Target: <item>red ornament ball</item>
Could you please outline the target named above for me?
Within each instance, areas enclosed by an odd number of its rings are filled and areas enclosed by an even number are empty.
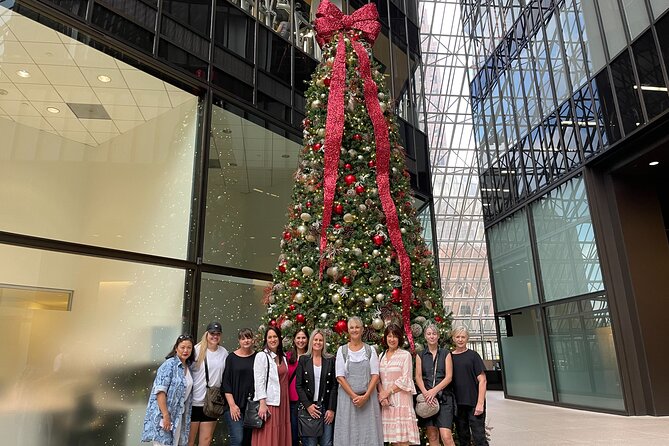
[[[391,292],[391,297],[393,302],[399,302],[401,298],[401,290],[398,288],[393,288],[393,290]]]
[[[298,323],[302,324],[306,322],[306,317],[302,314],[300,313],[296,315],[296,318],[295,318]]]
[[[344,209],[343,205],[339,204],[336,204],[334,207],[334,212],[339,215],[343,214]]]
[[[288,307],[290,311],[294,311],[296,307],[295,306],[294,304],[290,304],[292,305],[288,305],[290,306]]]
[[[375,167],[375,161],[371,160],[373,161],[369,161],[368,164],[368,166],[371,168]]]
[[[412,306],[416,307],[416,308],[420,307],[421,302],[420,301],[419,299],[415,298],[412,301]]]
[[[284,265],[283,263],[278,266],[278,270],[282,273],[285,273],[287,269],[285,263]]]
[[[308,128],[311,124],[310,118],[309,120],[308,118],[303,120],[303,125]]]
[[[346,163],[344,166],[344,167],[346,170],[350,170],[352,169],[352,165],[350,163]]]
[[[349,174],[350,175],[346,175],[344,179],[347,185],[349,185],[353,184],[356,180],[356,179],[355,175]]]
[[[294,288],[298,288],[301,284],[301,283],[298,279],[294,279],[290,281],[290,286]]]
[[[361,185],[359,185],[355,187],[355,191],[357,194],[361,194],[365,192],[365,190],[363,186]]]
[[[341,229],[342,227],[343,226],[339,223],[336,223],[334,226],[335,229]]]
[[[343,276],[341,280],[342,284],[348,286],[352,284],[352,280],[351,278],[347,276]]]
[[[347,321],[342,319],[341,319],[334,324],[333,329],[336,333],[341,334],[347,331]]]
[[[290,232],[289,231],[285,231],[283,234],[283,239],[287,241],[290,241],[292,238],[292,236]]]
[[[271,319],[273,320],[270,320],[269,324],[273,327],[274,327],[278,324],[277,323],[275,319]]]
[[[372,237],[372,239],[373,243],[378,246],[382,246],[385,241],[385,237],[383,235],[377,234]]]
[[[308,208],[311,208],[312,206],[312,202],[308,201],[306,204],[307,209]]]
[[[317,143],[312,146],[312,147],[314,151],[318,151],[322,148],[322,144],[321,143]]]
[[[369,268],[369,263],[367,262],[363,262],[362,266],[366,269]]]
[[[329,87],[331,83],[331,79],[329,78],[325,78],[324,77],[323,82],[326,87]]]
[[[362,136],[359,134],[355,134],[354,133],[353,138],[355,141],[359,141],[362,140]]]
[[[438,316],[434,316],[436,317],[434,318],[436,322],[442,322],[443,320],[441,316],[437,315]]]

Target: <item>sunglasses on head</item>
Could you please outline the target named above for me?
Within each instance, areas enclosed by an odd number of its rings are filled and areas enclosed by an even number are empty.
[[[185,335],[180,335],[177,339],[178,341],[187,340],[193,340],[192,336],[187,334],[183,334]]]

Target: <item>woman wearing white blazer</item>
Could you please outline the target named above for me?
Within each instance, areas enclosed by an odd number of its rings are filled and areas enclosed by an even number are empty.
[[[265,422],[262,428],[254,430],[252,438],[252,446],[291,446],[291,436],[288,365],[283,350],[281,332],[277,327],[269,327],[265,333],[264,340],[264,350],[255,356],[254,365],[254,381],[255,393],[254,400],[260,401],[259,415]]]

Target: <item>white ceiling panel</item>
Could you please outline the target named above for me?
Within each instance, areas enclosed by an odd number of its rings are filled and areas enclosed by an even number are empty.
[[[139,105],[147,107],[167,107],[171,108],[172,104],[166,90],[134,90],[130,89],[135,99],[135,102]]]
[[[29,42],[22,42],[23,47],[27,50],[35,63],[39,65],[51,65],[76,66],[75,62],[65,48],[61,43]]]
[[[21,85],[24,84],[48,84],[48,81],[37,65],[28,63],[19,64],[9,63],[3,63],[1,67],[0,67],[4,73],[13,83]],[[16,73],[21,70],[26,70],[30,75],[30,77],[21,77]]]
[[[55,114],[53,117],[46,117],[46,119],[52,127],[60,133],[63,132],[87,132],[87,129],[82,125],[78,119],[73,119],[58,117],[57,118]]]
[[[88,86],[88,83],[77,66],[71,66],[73,67],[66,66],[44,65],[41,68],[43,72],[47,77],[47,78],[52,85],[81,86]]]
[[[32,101],[49,102],[60,102],[63,100],[54,87],[49,84],[43,84],[39,85],[32,84],[28,85],[18,85],[18,88],[28,100]]]
[[[6,83],[0,82],[0,101],[9,100],[22,100],[26,99],[22,92],[13,84],[8,82]]]
[[[134,98],[129,90],[125,89],[109,88],[99,88],[95,87],[93,89],[102,104],[119,105],[136,105]]]
[[[137,106],[133,105],[106,105],[105,108],[112,119],[116,121],[120,120],[129,121],[140,121],[144,122],[144,118],[140,110]]]
[[[172,107],[178,106],[192,99],[194,97],[191,94],[183,91],[178,91],[168,90],[168,95],[171,102]]]
[[[121,70],[126,83],[131,90],[137,89],[160,90],[165,90],[164,83],[163,81],[148,74],[133,68],[132,70]]]
[[[23,101],[0,101],[0,106],[4,111],[7,114],[11,116],[24,116],[41,117],[41,115],[29,102]]]
[[[32,20],[17,14],[12,14],[9,18],[5,17],[5,21],[18,40],[21,42],[46,42],[61,43],[57,32],[38,23]]]
[[[70,118],[75,119],[76,117],[67,105],[63,102],[44,102],[32,101],[31,103],[38,111],[42,116],[47,117],[51,117],[55,116],[63,118]],[[48,108],[57,109],[58,113],[49,112]]]
[[[93,89],[87,86],[86,87],[74,86],[64,86],[58,85],[53,87],[65,102],[76,103],[99,104],[100,102]]]
[[[66,43],[64,46],[68,52],[80,68],[96,68],[117,69],[117,66],[113,58],[99,51],[68,38],[72,43]]]
[[[33,60],[29,54],[18,41],[5,41],[3,36],[3,41],[0,47],[0,62],[5,63],[18,63],[22,64],[25,63],[32,64]]]

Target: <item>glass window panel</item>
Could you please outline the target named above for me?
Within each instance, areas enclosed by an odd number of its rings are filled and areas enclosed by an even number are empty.
[[[571,0],[566,0],[560,8],[560,14],[559,16],[562,28],[563,43],[565,48],[565,53],[567,60],[567,65],[572,85],[572,89],[576,90],[587,81],[588,72],[586,67],[586,63],[581,44],[581,39],[579,33],[580,25],[577,16],[578,13]]]
[[[257,5],[257,13],[258,21],[278,35],[287,40],[291,38],[292,21],[291,16],[292,4],[292,0],[253,0],[252,5]]]
[[[645,6],[645,2],[639,2],[636,0],[621,0],[627,21],[628,28],[632,41],[643,32],[649,25],[649,16]]]
[[[571,169],[581,164],[579,145],[574,123],[570,101],[566,101],[560,108],[559,118],[560,128],[562,130],[563,146],[566,157],[567,167]],[[565,125],[565,123],[570,123],[571,121],[572,125]]]
[[[545,130],[545,137],[544,141],[547,158],[548,159],[552,178],[557,178],[561,176],[566,172],[567,166],[563,150],[563,145],[561,139],[559,124],[557,120],[556,114],[552,114],[543,122],[543,127]]]
[[[552,353],[556,383],[559,401],[582,406],[624,411],[624,404],[612,331],[612,326],[606,296],[551,306],[546,309],[550,348]]]
[[[173,17],[190,26],[199,32],[205,35],[209,35],[210,14],[211,0],[163,0],[162,5],[163,11],[168,13]]]
[[[553,15],[546,26],[546,34],[550,59],[552,66],[552,71],[556,92],[556,99],[557,103],[561,103],[570,96],[571,92],[569,86],[563,57],[562,44],[563,37],[558,28],[557,19],[557,15]],[[543,113],[553,111],[545,109]],[[573,63],[575,61],[569,60]]]
[[[490,228],[487,232],[489,247],[489,253],[493,270],[495,296],[498,311],[527,306],[538,302],[535,278],[526,211],[522,210],[515,213],[510,217]]]
[[[215,18],[216,22],[214,39],[216,43],[223,45],[226,48],[249,61],[253,61],[254,51],[254,41],[255,21],[244,12],[241,11],[226,0],[217,0]],[[225,61],[227,65],[231,61]]]
[[[593,99],[599,122],[600,128],[604,128],[603,136],[604,138],[603,145],[606,146],[614,143],[621,138],[621,131],[614,102],[613,93],[609,78],[607,69],[599,73],[592,84]]]
[[[270,273],[276,265],[281,234],[285,223],[285,210],[289,203],[294,181],[293,175],[297,167],[300,145],[283,137],[214,105],[212,115],[212,129],[207,194],[207,206],[205,222],[204,262]]]
[[[533,56],[529,46],[522,49],[519,54],[519,59],[522,71],[522,82],[523,82],[529,117],[529,127],[531,128],[537,125],[541,120],[541,115],[539,105],[538,107],[539,96],[537,92],[534,75],[535,69]]]
[[[669,0],[650,0],[654,18],[658,18],[659,16],[663,14],[663,12],[669,9]]]
[[[316,41],[316,35],[312,24],[315,17],[315,10],[306,1],[300,0],[295,0],[294,22],[295,38],[295,43],[297,47],[310,56],[317,60],[321,60],[321,51],[320,47]]]
[[[539,29],[535,37],[529,42],[536,60],[536,74],[538,82],[538,91],[543,113],[545,115],[553,111],[555,107],[554,102],[554,97],[551,82],[552,73],[547,61],[547,55],[543,38],[543,29]]]
[[[575,115],[576,119],[572,119],[572,125],[578,129],[585,157],[587,158],[598,152],[601,148],[601,139],[597,124],[598,124],[595,103],[588,85],[587,85],[574,95]],[[562,119],[562,126],[569,125]]]
[[[657,34],[659,45],[664,61],[665,69],[669,72],[669,14],[666,14],[661,20],[657,22],[656,27]]]
[[[547,357],[540,315],[536,307],[514,312],[508,315],[498,317],[505,382],[505,390],[509,395],[549,401],[553,400]]]
[[[602,24],[608,47],[609,55],[612,58],[624,48],[627,42],[626,41],[625,33],[623,32],[623,24],[621,14],[618,3],[618,0],[597,0],[602,20]]]
[[[583,177],[575,177],[539,200],[531,205],[545,299],[549,301],[603,290],[604,286],[600,267],[599,258]]]
[[[644,119],[638,94],[637,86],[632,67],[628,51],[626,50],[611,63],[611,69],[613,84],[618,102],[622,124],[625,133],[629,133],[633,131],[643,123]]]
[[[595,73],[605,65],[606,59],[602,38],[598,23],[595,2],[591,0],[574,0],[575,4],[575,9],[580,21],[580,27],[583,40],[586,46],[586,59],[591,73]]]
[[[90,444],[139,445],[148,394],[156,370],[182,330],[182,310],[184,295],[185,270],[4,245],[0,245],[0,283],[72,291],[71,305],[66,311],[54,310],[44,298],[38,296],[28,305],[9,305],[5,290],[0,301],[0,337],[12,340],[3,347],[14,365],[0,369],[0,404],[9,409],[0,412],[3,444],[22,445],[63,445]],[[31,404],[21,404],[17,398]]]
[[[292,47],[289,42],[281,38],[276,34],[271,33],[261,26],[257,35],[257,60],[258,68],[262,70],[266,73],[282,81],[288,86],[291,82],[291,55]]]
[[[24,68],[33,74],[28,83],[13,73],[5,72],[3,88],[11,94],[0,95],[0,136],[0,230],[45,238],[176,258],[185,258],[187,254],[196,138],[198,122],[198,105],[196,97],[126,64],[68,37],[0,7],[7,30],[20,25],[22,33],[37,35],[54,43],[52,65],[27,64]],[[17,55],[9,51],[0,55],[0,65]],[[38,47],[24,54],[40,60]],[[98,77],[104,73],[110,82],[101,82]],[[85,69],[87,65],[106,68]],[[87,86],[62,85],[69,82]]]
[[[669,108],[669,96],[660,63],[652,32],[648,31],[633,44],[633,51],[640,83],[640,87],[648,117],[651,119]]]

